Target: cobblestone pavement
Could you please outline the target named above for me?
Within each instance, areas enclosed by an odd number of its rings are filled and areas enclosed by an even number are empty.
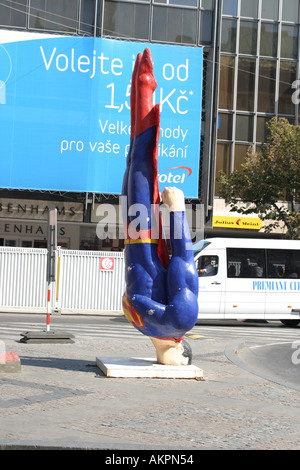
[[[21,373],[0,373],[0,447],[5,448],[26,446],[101,449],[178,449],[296,449],[300,449],[300,408],[299,391],[269,381],[250,373],[231,362],[225,354],[226,343],[219,339],[215,340],[189,341],[193,350],[193,364],[203,369],[204,380],[178,379],[109,378],[104,376],[96,365],[96,357],[153,357],[154,349],[148,338],[134,343],[132,339],[112,339],[94,340],[87,338],[71,344],[25,344],[10,340],[5,342],[6,351],[16,351],[21,360]]]

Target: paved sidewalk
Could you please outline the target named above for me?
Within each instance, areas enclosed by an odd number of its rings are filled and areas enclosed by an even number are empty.
[[[235,357],[236,344],[228,344],[219,340],[207,339],[188,340],[193,350],[193,364],[203,369],[205,380],[183,379],[158,379],[114,378],[104,377],[96,365],[96,356],[154,357],[154,349],[148,337],[135,342],[131,340],[110,339],[94,340],[76,340],[74,344],[26,344],[13,341],[5,341],[6,351],[16,351],[21,360],[21,373],[0,373],[0,448],[63,448],[127,450],[154,449],[176,450],[217,449],[300,449],[300,392],[257,376],[232,362],[229,358]]]

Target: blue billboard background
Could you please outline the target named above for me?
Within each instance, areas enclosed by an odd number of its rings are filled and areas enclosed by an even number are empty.
[[[179,186],[184,192],[186,197],[197,197],[200,149],[203,56],[201,48],[130,42],[96,38],[60,37],[44,38],[39,36],[35,39],[0,44],[0,156],[1,160],[0,187],[9,188],[110,193],[120,194],[130,138],[130,81],[136,55],[147,47],[151,50],[157,87],[153,101],[161,104],[161,130],[158,153],[159,179],[161,189],[166,185]]]

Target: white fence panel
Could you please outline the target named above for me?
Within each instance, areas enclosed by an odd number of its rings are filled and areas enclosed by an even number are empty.
[[[66,310],[83,311],[122,311],[122,297],[124,290],[124,262],[123,253],[119,252],[102,252],[96,251],[64,250],[59,250],[59,265],[58,302],[57,307],[62,311]],[[100,262],[102,257],[109,257],[114,259],[114,269],[111,271],[100,271]]]
[[[23,308],[27,311],[38,309],[46,309],[47,305],[47,290],[46,275],[47,253],[47,249],[0,247],[0,307],[2,311],[6,311]]]
[[[102,311],[122,311],[122,305],[121,299],[125,288],[124,273],[124,263],[123,252],[107,252],[72,250],[66,250],[59,248],[57,252],[57,278],[56,283],[52,283],[52,308],[62,312],[81,313],[94,313]],[[47,312],[47,284],[46,279],[47,249],[0,247],[0,308],[2,312],[6,311]],[[109,257],[114,259],[114,269],[110,271],[100,271],[100,262],[102,257]]]

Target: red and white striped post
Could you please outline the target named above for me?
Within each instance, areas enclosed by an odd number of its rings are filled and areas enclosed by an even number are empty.
[[[47,262],[47,281],[48,285],[47,294],[47,312],[46,327],[46,331],[50,331],[51,302],[52,292],[52,285],[56,278],[56,260],[57,238],[57,209],[52,209],[54,210],[49,210],[48,217],[48,230],[47,245],[48,249]]]
[[[46,327],[46,331],[50,331],[50,324],[51,306],[51,283],[48,283],[47,296],[47,312]]]

